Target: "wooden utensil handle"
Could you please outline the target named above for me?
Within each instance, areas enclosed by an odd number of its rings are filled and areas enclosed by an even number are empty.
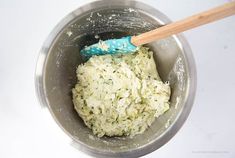
[[[131,40],[132,43],[137,46],[152,42],[153,41],[167,37],[171,35],[179,33],[196,27],[202,25],[221,19],[231,15],[235,14],[235,2],[230,2],[223,5],[204,12],[197,14],[179,21],[171,23],[164,26],[148,32],[135,36],[132,37]]]

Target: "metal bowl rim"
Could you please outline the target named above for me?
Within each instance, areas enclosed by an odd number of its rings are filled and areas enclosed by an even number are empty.
[[[178,116],[168,129],[157,139],[145,145],[140,147],[133,150],[122,152],[114,152],[105,150],[103,151],[97,149],[89,146],[73,137],[60,123],[55,116],[47,101],[46,92],[44,91],[45,85],[44,79],[45,75],[45,69],[47,58],[50,52],[50,49],[53,43],[60,33],[67,25],[69,23],[80,14],[90,10],[94,7],[102,7],[106,5],[115,5],[111,3],[113,2],[122,4],[124,2],[121,0],[102,0],[100,1],[95,1],[78,8],[63,18],[56,26],[49,35],[43,45],[39,53],[35,73],[35,88],[38,100],[43,107],[47,107],[54,119],[63,131],[72,138],[73,144],[81,150],[91,155],[101,157],[120,157],[118,156],[127,157],[137,157],[142,156],[154,151],[162,146],[168,142],[179,130],[182,126],[186,120],[191,110],[194,101],[196,90],[196,85],[197,79],[195,62],[193,56],[191,49],[188,43],[185,38],[182,34],[174,35],[174,37],[178,44],[180,45],[186,60],[189,74],[188,84],[187,87],[188,91],[184,100],[185,104],[181,111],[179,112]],[[142,2],[135,0],[126,0],[124,5],[129,5],[131,4],[135,6],[141,6],[144,8],[148,8],[154,13],[149,13],[153,17],[164,24],[172,22],[166,15],[165,15],[156,9]],[[148,12],[147,10],[144,11]],[[121,5],[119,6],[125,6]],[[157,15],[157,17],[154,16]]]

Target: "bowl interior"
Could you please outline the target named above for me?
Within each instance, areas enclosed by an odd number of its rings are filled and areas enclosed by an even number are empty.
[[[135,35],[162,26],[164,20],[155,15],[151,15],[148,10],[142,8],[137,6],[131,8],[127,6],[117,6],[110,7],[102,7],[95,8],[79,13],[71,20],[66,24],[53,41],[49,48],[44,66],[43,79],[44,84],[43,86],[46,96],[46,101],[51,112],[59,124],[77,143],[82,144],[91,151],[113,153],[124,153],[133,150],[137,150],[145,147],[162,137],[167,130],[170,130],[171,124],[175,122],[178,116],[184,107],[184,102],[187,95],[188,83],[187,61],[185,58],[181,43],[177,39],[177,37],[172,37],[154,42],[148,45],[154,52],[154,57],[157,65],[158,71],[163,81],[169,81],[172,91],[170,109],[163,115],[156,119],[154,123],[142,134],[138,135],[133,138],[125,137],[107,137],[99,138],[95,136],[89,128],[87,128],[74,109],[72,101],[72,95],[71,90],[75,85],[77,81],[76,74],[76,67],[83,62],[79,54],[79,50],[85,46],[98,42],[100,39],[104,40],[112,38],[119,38],[128,35]]]

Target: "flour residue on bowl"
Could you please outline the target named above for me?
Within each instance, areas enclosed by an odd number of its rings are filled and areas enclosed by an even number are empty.
[[[177,86],[179,89],[179,90],[183,91],[185,87],[186,78],[185,69],[182,57],[180,56],[178,56],[173,66],[173,67],[170,72],[168,76],[168,81],[169,79],[170,83],[176,83],[177,81]]]
[[[66,33],[69,37],[73,34],[72,31],[67,31]]]

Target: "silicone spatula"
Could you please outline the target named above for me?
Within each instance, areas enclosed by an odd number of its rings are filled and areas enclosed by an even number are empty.
[[[206,11],[189,17],[182,20],[177,21],[155,29],[148,32],[146,32],[136,36],[129,36],[118,39],[111,39],[104,41],[100,41],[100,42],[84,48],[81,51],[82,56],[90,58],[93,55],[102,55],[106,54],[127,53],[135,52],[138,48],[138,46],[155,41],[156,40],[162,39],[167,37],[187,30],[218,20],[235,14],[235,2],[233,1],[212,9]]]

